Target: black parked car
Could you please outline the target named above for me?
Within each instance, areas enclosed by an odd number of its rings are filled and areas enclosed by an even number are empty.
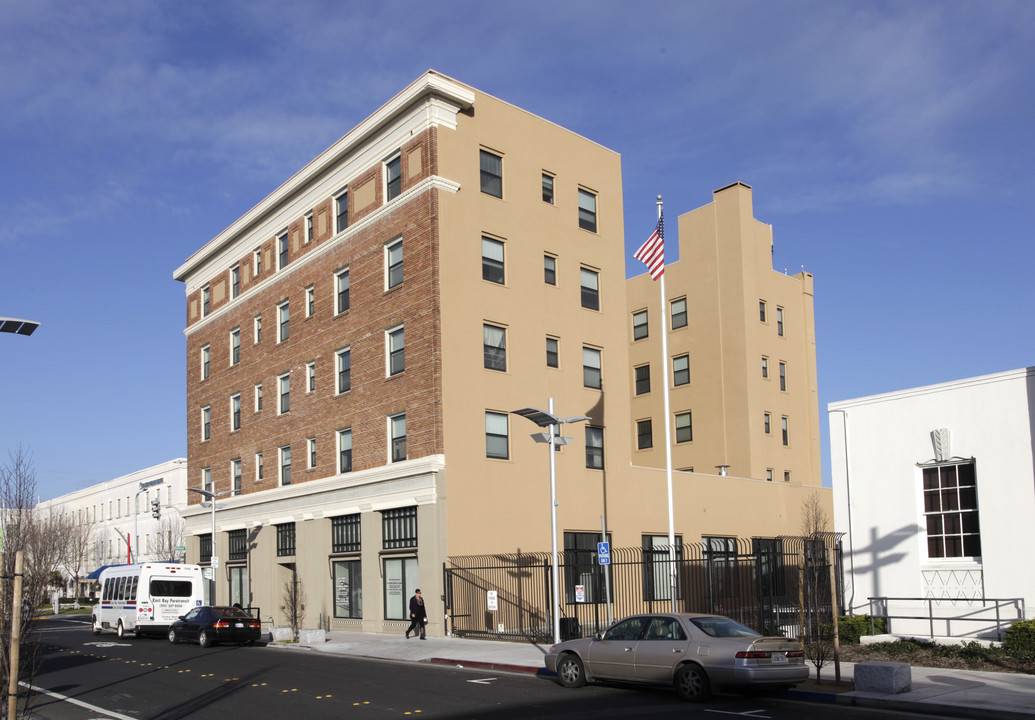
[[[170,626],[168,637],[171,644],[183,641],[196,641],[203,647],[209,647],[220,642],[233,642],[245,645],[253,645],[261,634],[261,622],[254,618],[241,608],[221,606],[201,606],[193,609]]]

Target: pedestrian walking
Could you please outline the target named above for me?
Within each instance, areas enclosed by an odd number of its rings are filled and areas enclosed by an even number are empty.
[[[414,596],[410,599],[409,604],[411,623],[405,634],[406,639],[409,639],[410,633],[414,631],[415,635],[419,630],[419,636],[422,640],[426,639],[426,633],[425,628],[427,621],[427,613],[421,593],[420,589],[417,589]]]

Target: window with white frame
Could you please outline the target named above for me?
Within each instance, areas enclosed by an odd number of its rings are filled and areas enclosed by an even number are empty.
[[[262,272],[262,257],[261,248],[255,248],[252,253],[253,263],[253,276],[258,277]]]
[[[316,385],[316,374],[315,361],[309,361],[306,365],[306,394],[311,393],[315,391]]]
[[[350,281],[349,268],[345,268],[335,273],[335,313],[339,314],[346,311],[350,308]]]
[[[201,313],[202,317],[206,317],[210,312],[210,305],[211,297],[209,285],[205,284],[201,290]]]
[[[406,415],[402,413],[388,417],[389,435],[390,444],[389,453],[390,462],[399,462],[407,459],[407,438]]]
[[[211,357],[210,346],[207,344],[201,347],[201,359],[200,363],[201,373],[201,379],[207,379],[210,375],[210,363]]]
[[[305,227],[305,243],[308,244],[314,239],[314,228],[313,215],[312,211],[310,211],[304,215]]]
[[[596,310],[600,310],[599,285],[599,275],[596,271],[582,267],[580,271],[581,297],[581,307],[589,309]]]
[[[278,448],[279,462],[279,480],[281,486],[291,485],[291,448],[289,444]]]
[[[506,371],[507,367],[506,356],[506,332],[504,328],[489,324],[483,324],[483,364],[486,369],[501,371]]]
[[[347,228],[349,223],[348,206],[348,192],[345,190],[335,197],[336,221],[336,233],[340,233]]]
[[[278,415],[284,414],[290,411],[290,373],[286,373],[278,377]]]
[[[389,202],[393,200],[401,194],[401,156],[397,154],[392,158],[388,160],[384,163],[385,203]]]
[[[290,336],[290,312],[289,301],[283,301],[278,307],[278,343],[286,341]]]
[[[486,150],[480,150],[480,186],[481,192],[502,199],[502,157]]]
[[[339,394],[347,392],[351,390],[351,349],[348,347],[336,352],[336,374],[337,378],[336,391]]]
[[[204,467],[201,471],[202,478],[201,479],[201,488],[209,492],[213,491],[212,485],[211,468],[209,467]],[[109,508],[109,516],[111,514]]]
[[[338,461],[338,473],[352,472],[352,461],[353,441],[351,428],[337,431]]]
[[[230,366],[237,365],[240,361],[241,340],[240,327],[233,329],[230,333]]]
[[[232,492],[233,495],[240,495],[242,492],[242,466],[241,459],[238,458],[231,461],[231,470]]]
[[[255,453],[255,478],[257,482],[264,480],[264,475],[263,454],[262,451]]]
[[[602,389],[601,352],[599,349],[587,347],[583,347],[584,387],[596,389]]]
[[[597,232],[597,198],[595,194],[585,189],[579,188],[578,193],[578,220],[580,228],[593,232]]]
[[[508,415],[504,413],[486,411],[485,416],[486,446],[486,458],[509,459]]]
[[[230,268],[230,282],[231,298],[237,298],[240,293],[240,268],[238,264],[236,264]]]
[[[207,441],[211,439],[211,410],[209,406],[206,406],[201,409],[201,437],[202,441]]]
[[[393,376],[402,373],[405,369],[405,346],[404,327],[400,325],[386,331],[386,346],[387,362],[386,367],[388,376]]]
[[[253,321],[253,333],[254,343],[260,343],[262,336],[262,320],[261,315],[256,315]]]
[[[305,317],[311,317],[315,312],[315,287],[311,285],[305,288]]]
[[[975,461],[971,461],[922,467],[922,476],[928,559],[956,558],[981,558],[980,530]]]
[[[288,232],[283,230],[282,234],[278,235],[276,240],[277,246],[277,269],[280,270],[286,267],[289,263],[289,247]]]
[[[385,287],[390,290],[402,284],[403,280],[403,243],[401,238],[390,243],[385,246]]]
[[[236,431],[241,429],[241,396],[239,392],[231,396],[230,405],[231,431]]]
[[[262,383],[256,383],[254,386],[254,409],[256,413],[262,410],[263,402],[263,394]]]
[[[306,456],[307,462],[307,469],[314,469],[316,466],[316,453],[317,443],[315,437],[307,438],[307,452]]]

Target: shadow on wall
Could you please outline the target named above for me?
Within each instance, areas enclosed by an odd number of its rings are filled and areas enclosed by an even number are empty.
[[[870,541],[867,546],[854,549],[855,563],[853,575],[858,576],[870,575],[871,584],[870,596],[877,597],[889,594],[882,588],[881,571],[899,563],[908,555],[905,551],[895,551],[903,543],[915,539],[922,529],[917,525],[907,525],[888,534],[878,536],[876,528],[870,527]],[[864,598],[855,598],[855,607],[865,607],[868,613],[868,601]],[[904,593],[891,591],[892,595],[900,595]],[[859,564],[859,560],[865,562],[869,561],[865,564]],[[853,593],[855,581],[853,576]]]

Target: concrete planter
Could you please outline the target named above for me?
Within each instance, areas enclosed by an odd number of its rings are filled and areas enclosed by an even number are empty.
[[[299,644],[312,645],[322,644],[326,642],[326,631],[323,629],[301,629],[299,633]]]
[[[270,626],[270,632],[271,638],[273,642],[293,642],[293,635],[292,628],[288,626]]]

